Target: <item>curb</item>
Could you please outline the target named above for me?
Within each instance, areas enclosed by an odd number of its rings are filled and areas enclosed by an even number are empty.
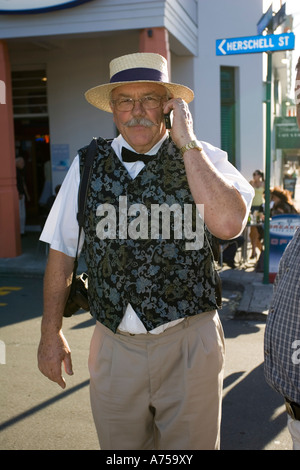
[[[266,322],[268,314],[267,312],[259,310],[255,311],[251,305],[252,300],[255,296],[255,291],[256,283],[248,283],[244,285],[236,281],[230,281],[225,278],[222,282],[222,286],[224,290],[238,290],[241,294],[241,299],[235,310],[234,314],[233,319],[238,321],[243,320],[255,321]]]

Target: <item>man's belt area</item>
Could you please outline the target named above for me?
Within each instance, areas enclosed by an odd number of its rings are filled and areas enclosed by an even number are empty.
[[[285,402],[286,410],[289,415],[292,418],[300,421],[300,405],[285,398]]]

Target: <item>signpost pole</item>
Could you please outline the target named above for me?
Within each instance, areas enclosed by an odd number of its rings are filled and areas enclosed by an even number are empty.
[[[269,281],[269,263],[270,241],[270,178],[271,156],[271,115],[272,93],[272,52],[268,52],[267,76],[266,97],[266,149],[265,172],[265,210],[264,233],[264,272],[263,283],[268,285]]]

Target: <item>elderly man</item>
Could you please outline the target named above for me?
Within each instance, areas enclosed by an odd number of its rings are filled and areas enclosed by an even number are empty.
[[[111,142],[101,138],[97,139],[98,151],[89,188],[84,224],[84,250],[89,276],[89,301],[91,314],[96,318],[96,325],[91,343],[89,360],[91,403],[101,449],[219,449],[219,444],[224,348],[224,338],[217,311],[218,286],[210,242],[211,234],[224,240],[239,236],[246,222],[253,195],[252,187],[228,161],[225,153],[196,139],[188,104],[193,98],[193,91],[186,87],[169,81],[166,60],[158,54],[136,53],[114,59],[110,64],[110,83],[98,86],[86,92],[88,102],[100,109],[111,112],[120,135]],[[78,227],[76,217],[79,176],[87,151],[86,147],[79,151],[60,190],[41,237],[51,245],[45,278],[44,308],[38,366],[43,374],[64,388],[65,382],[60,369],[63,362],[67,374],[72,374],[70,349],[62,331],[62,317],[68,293],[77,241]],[[165,117],[172,110],[173,120],[170,133],[166,130]],[[170,222],[169,232],[159,233],[160,218],[163,228]],[[161,213],[151,218],[153,211],[159,209]],[[183,230],[178,225],[178,221],[183,221]]]
[[[300,231],[299,227],[285,250],[280,261],[279,269],[274,282],[274,293],[267,320],[265,332],[264,349],[265,360],[264,365],[266,382],[284,397],[288,419],[288,428],[292,438],[294,450],[300,450],[300,333]],[[296,68],[296,91],[297,121],[300,129],[300,56]]]

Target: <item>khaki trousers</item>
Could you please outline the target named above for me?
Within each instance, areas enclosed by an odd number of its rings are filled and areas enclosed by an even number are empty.
[[[219,449],[224,357],[224,341],[223,330],[217,312],[209,312],[190,317],[159,335],[147,334],[132,335],[119,332],[115,333],[97,322],[91,342],[89,361],[91,405],[101,450],[178,450]]]

